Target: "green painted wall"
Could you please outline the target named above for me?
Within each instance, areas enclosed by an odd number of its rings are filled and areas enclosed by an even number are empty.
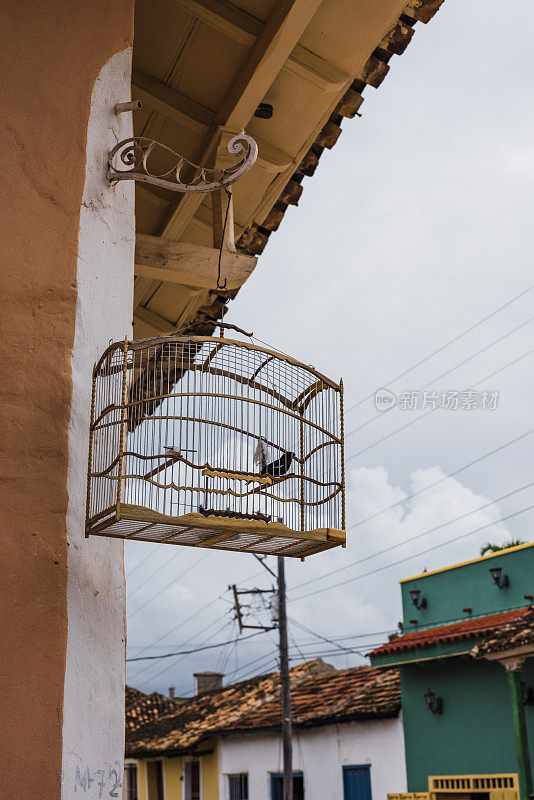
[[[488,614],[527,605],[531,601],[525,600],[525,595],[534,595],[534,544],[497,554],[469,563],[401,582],[404,627],[406,631]],[[510,587],[500,590],[494,582],[488,570],[493,566],[502,566],[503,574],[509,575]],[[409,592],[414,587],[421,589],[421,597],[425,597],[428,605],[425,609],[417,610],[413,605]],[[464,612],[463,608],[472,608],[472,613]],[[409,622],[413,619],[417,619],[417,625]]]
[[[486,661],[474,662],[467,657],[460,657],[444,661],[430,661],[403,666],[401,670],[401,684],[408,784],[408,792],[426,791],[428,775],[455,775],[481,773],[517,772],[517,764],[510,697],[505,670],[500,664]],[[443,716],[433,715],[426,707],[424,693],[429,688],[444,700]],[[526,712],[531,758],[534,764],[534,707],[527,707]],[[534,660],[528,660],[522,670],[526,684],[534,685]]]
[[[504,667],[494,662],[472,660],[469,656],[452,654],[468,651],[479,641],[479,636],[469,639],[372,658],[372,664],[378,666],[397,664],[400,668],[408,786],[410,793],[427,791],[429,775],[488,774],[518,772],[510,692]],[[405,580],[401,584],[405,632],[523,607],[533,602],[526,595],[534,595],[534,543],[436,572]],[[443,699],[444,715],[433,715],[426,706],[424,695],[428,688]],[[530,755],[534,765],[534,707],[526,707],[526,715]],[[502,590],[495,584],[489,571],[491,566],[501,566],[511,585]],[[425,609],[415,610],[409,592],[416,586],[428,603]],[[523,680],[534,687],[534,659],[529,659],[523,667]],[[400,787],[391,787],[393,793]]]

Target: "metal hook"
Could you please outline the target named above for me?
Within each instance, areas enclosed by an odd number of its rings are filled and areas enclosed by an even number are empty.
[[[226,291],[228,292],[228,301],[230,298],[227,286],[227,278],[225,278],[223,283],[221,283],[221,262],[225,235],[232,193],[228,187],[224,187],[228,198],[221,239],[218,261],[218,271],[216,285],[216,289]]]

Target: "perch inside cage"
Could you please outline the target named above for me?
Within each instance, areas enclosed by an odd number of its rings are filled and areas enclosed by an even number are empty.
[[[277,555],[303,557],[345,543],[345,493],[343,458],[342,387],[311,368],[285,355],[245,341],[199,336],[172,336],[110,345],[94,368],[86,532],[111,537]]]

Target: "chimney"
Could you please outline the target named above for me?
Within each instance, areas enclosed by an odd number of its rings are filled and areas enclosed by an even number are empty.
[[[174,686],[170,686],[169,689],[169,697],[170,699],[174,699],[175,697],[175,688]]]
[[[223,688],[223,674],[215,672],[207,672],[194,673],[195,683],[195,694],[198,695],[219,690]]]

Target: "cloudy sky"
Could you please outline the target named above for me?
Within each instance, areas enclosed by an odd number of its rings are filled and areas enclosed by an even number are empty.
[[[534,228],[532,221],[534,163],[531,91],[531,2],[513,0],[505,6],[496,0],[448,0],[428,26],[417,25],[414,39],[402,58],[392,58],[390,73],[378,91],[367,87],[362,119],[347,120],[335,149],[325,152],[314,178],[305,180],[299,208],[289,208],[279,231],[273,235],[256,271],[232,305],[228,319],[336,379],[343,375],[346,391],[348,546],[301,561],[287,560],[292,656],[298,660],[320,654],[339,667],[364,663],[363,654],[395,628],[401,615],[398,580],[407,576],[477,556],[485,541],[530,540],[534,513],[533,431],[532,408],[534,349]],[[228,585],[269,588],[273,580],[253,556],[131,542],[126,545],[129,658],[192,650],[237,638]],[[276,667],[276,638],[273,632],[221,647],[160,660],[128,663],[128,682],[145,691],[192,693],[194,671],[219,670],[229,682]],[[396,408],[387,412],[376,411],[374,393],[378,388],[391,390],[399,400],[411,392],[436,391],[439,403],[445,391],[499,392],[497,409]],[[267,612],[253,607],[255,620],[269,621]]]

